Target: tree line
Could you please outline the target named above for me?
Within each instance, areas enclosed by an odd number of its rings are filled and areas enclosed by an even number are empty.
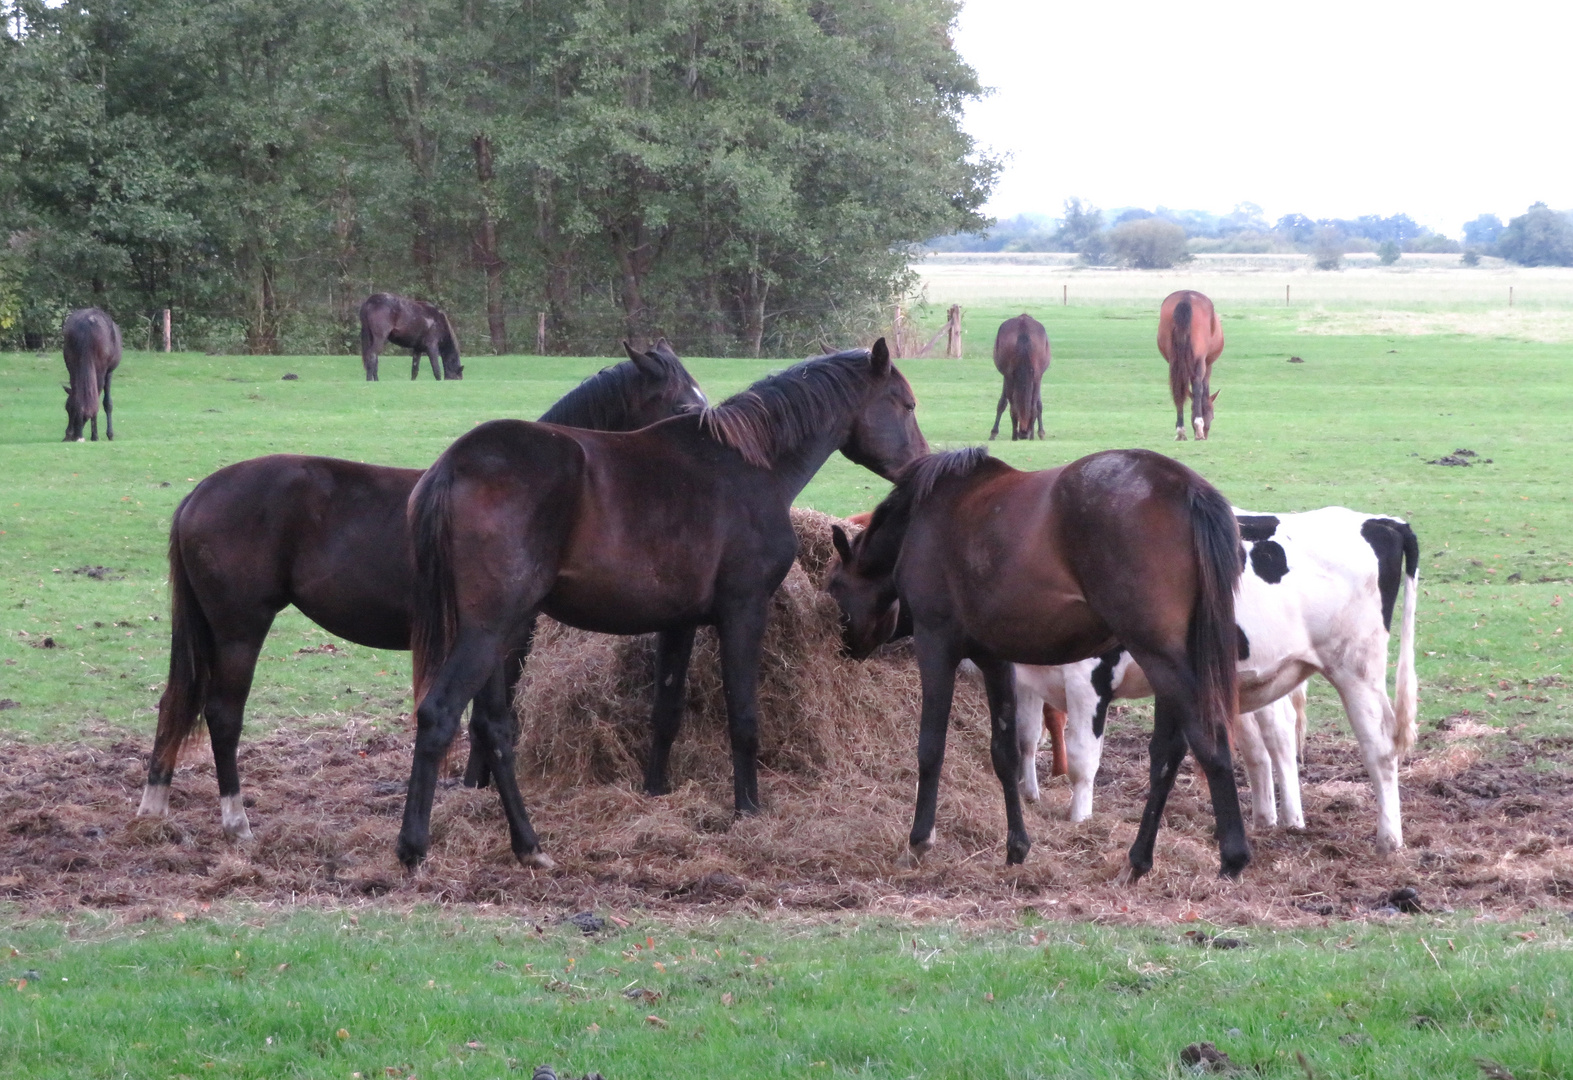
[[[793,355],[860,336],[883,305],[909,285],[908,254],[935,234],[977,230],[998,168],[960,129],[961,109],[981,88],[950,42],[956,0],[119,0],[71,0],[60,6],[17,0],[0,11],[0,347],[53,339],[68,308],[95,303],[120,319],[133,346],[162,308],[174,308],[179,344],[218,351],[354,351],[357,305],[372,290],[410,293],[447,307],[469,352],[534,348],[537,312],[544,312],[548,351],[605,354],[618,338],[666,335],[688,352]]]

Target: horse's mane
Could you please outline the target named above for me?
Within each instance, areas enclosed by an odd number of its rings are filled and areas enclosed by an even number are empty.
[[[584,380],[560,399],[539,418],[539,422],[604,431],[626,430],[629,415],[632,411],[631,391],[640,378],[639,368],[631,361],[626,360],[605,368]],[[656,351],[645,354],[661,364],[668,378],[678,378],[678,366]]]
[[[855,349],[809,359],[763,379],[717,405],[706,408],[700,415],[700,428],[730,448],[736,449],[751,466],[771,469],[779,457],[821,431],[829,415],[855,404],[870,381],[869,350]]]
[[[989,456],[987,447],[975,446],[924,456],[907,465],[897,477],[894,488],[876,507],[868,526],[862,536],[867,555],[874,562],[892,565],[913,513],[930,494],[937,483],[946,477],[967,477],[985,465],[1000,465]],[[866,547],[876,543],[881,546],[878,552]]]

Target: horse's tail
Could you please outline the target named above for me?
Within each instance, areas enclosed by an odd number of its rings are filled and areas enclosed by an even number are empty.
[[[1198,684],[1198,702],[1204,723],[1219,738],[1225,738],[1231,718],[1238,708],[1237,680],[1238,642],[1233,600],[1241,571],[1241,545],[1236,518],[1228,501],[1214,487],[1198,480],[1189,491],[1189,508],[1197,566],[1197,593],[1188,630],[1187,652]]]
[[[1402,755],[1412,747],[1417,737],[1418,692],[1415,665],[1415,630],[1418,587],[1418,568],[1419,550],[1418,539],[1410,526],[1406,522],[1398,527],[1403,545],[1403,567],[1405,594],[1395,686],[1394,716],[1396,725],[1392,735],[1396,751]]]
[[[411,494],[408,511],[415,570],[412,603],[413,698],[416,709],[451,651],[458,620],[451,528],[453,469],[445,454],[424,474]]]
[[[1190,392],[1194,369],[1197,363],[1191,336],[1192,306],[1188,297],[1180,300],[1172,311],[1169,347],[1169,370],[1171,394],[1177,408],[1181,408]]]
[[[171,647],[167,685],[160,702],[154,747],[165,748],[173,765],[173,756],[181,745],[196,735],[200,728],[216,658],[216,646],[213,630],[197,596],[184,562],[180,533],[181,512],[192,496],[187,496],[175,513],[171,529],[168,554],[171,595]]]

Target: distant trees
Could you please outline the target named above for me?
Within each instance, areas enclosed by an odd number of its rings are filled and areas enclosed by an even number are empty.
[[[1064,215],[1054,238],[1059,250],[1079,253],[1087,262],[1097,265],[1105,261],[1107,253],[1106,239],[1103,232],[1103,213],[1096,205],[1073,196],[1064,203]]]
[[[1109,248],[1119,260],[1133,267],[1143,269],[1165,269],[1188,257],[1186,234],[1181,226],[1154,216],[1123,221],[1109,232]]]
[[[1523,215],[1513,218],[1499,236],[1495,246],[1497,254],[1511,261],[1527,266],[1557,265],[1562,266],[1573,266],[1573,224],[1566,214],[1550,209],[1544,202],[1537,202]]]
[[[694,352],[795,354],[860,331],[890,296],[908,286],[908,252],[928,236],[979,230],[998,164],[977,152],[959,124],[963,105],[980,92],[975,74],[949,45],[955,0],[817,0],[812,4],[719,0],[577,4],[566,0],[326,0],[130,0],[119,6],[15,0],[0,36],[0,343],[56,332],[65,308],[93,302],[112,311],[129,332],[172,305],[183,344],[260,351],[345,348],[357,302],[374,287],[420,294],[455,312],[466,346],[508,347],[510,320],[545,310],[552,351],[605,352],[618,336],[665,334]]]
[[[1486,250],[1494,247],[1505,228],[1503,222],[1495,214],[1481,214],[1475,219],[1463,225],[1464,243],[1467,247]]]

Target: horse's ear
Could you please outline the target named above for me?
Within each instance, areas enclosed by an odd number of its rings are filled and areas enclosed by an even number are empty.
[[[640,371],[647,375],[659,377],[663,372],[660,362],[653,356],[648,353],[635,350],[628,341],[624,341],[623,345],[630,359]]]
[[[834,548],[842,560],[843,564],[850,564],[852,557],[850,542],[846,533],[840,525],[832,524],[832,539]]]
[[[71,386],[68,384],[61,384],[63,389],[68,396],[71,392]]]
[[[1215,402],[1221,390],[1212,393],[1209,399],[1210,403]]]
[[[663,335],[654,345],[652,351],[664,360],[670,363],[680,364],[682,360],[678,356],[668,340]]]
[[[891,366],[890,355],[885,338],[881,337],[876,342],[871,351],[870,360],[872,369],[875,375],[882,376],[888,374]]]

